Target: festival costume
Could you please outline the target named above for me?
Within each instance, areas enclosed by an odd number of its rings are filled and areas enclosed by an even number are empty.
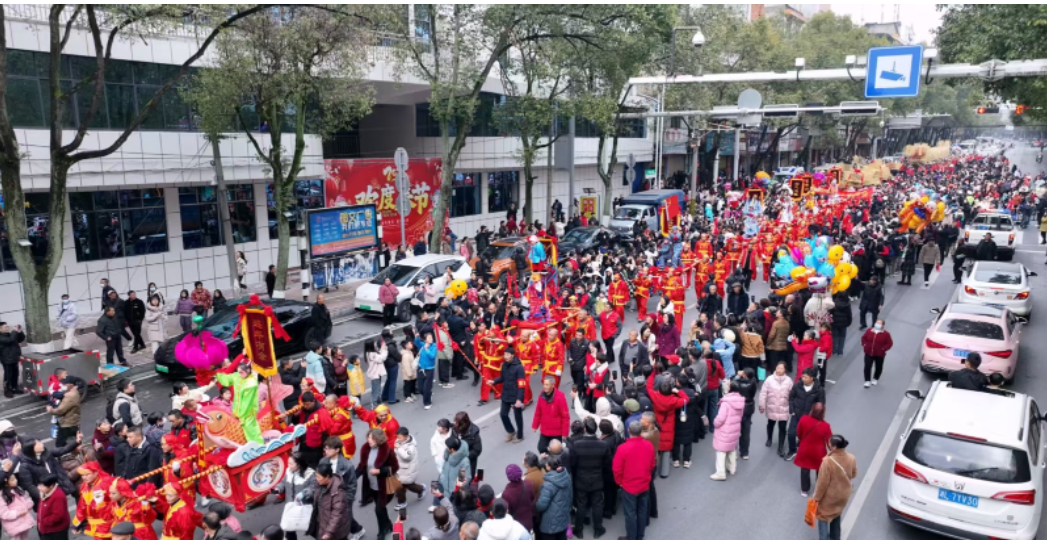
[[[565,360],[565,350],[563,342],[556,340],[546,342],[544,349],[543,368],[543,377],[551,377],[555,378],[555,388],[559,388],[560,382]]]
[[[134,537],[138,540],[158,540],[152,525],[157,515],[151,504],[147,501],[138,499],[135,492],[131,488],[129,483],[121,478],[114,480],[118,490],[125,500],[123,504],[113,503],[113,522],[117,523],[125,521],[132,523],[135,528]]]
[[[685,288],[680,284],[679,271],[670,276],[668,284],[666,287],[666,292],[674,307],[674,315],[677,331],[682,332],[685,307]],[[671,353],[676,351],[665,351]]]
[[[681,262],[683,273],[683,283],[682,285],[685,289],[689,287],[691,282],[691,278],[697,259],[694,252],[685,247],[685,248],[681,255]]]
[[[625,306],[628,302],[629,298],[629,291],[628,284],[618,275],[611,283],[609,287],[608,294],[614,309],[620,320],[624,321]]]
[[[73,521],[73,527],[78,528],[86,521],[83,534],[96,539],[111,538],[110,528],[113,522],[113,505],[109,495],[109,489],[113,478],[102,471],[97,462],[88,462],[77,470],[81,475],[93,472],[97,475],[95,482],[89,486],[83,484],[81,488]]]
[[[396,434],[400,427],[399,423],[392,415],[387,405],[383,404],[378,406],[372,411],[365,410],[361,405],[357,404],[353,410],[357,417],[368,423],[370,429],[378,428],[383,430],[387,437],[387,444],[390,449],[395,448]],[[378,413],[385,412],[389,413],[386,420],[383,422],[378,421]]]
[[[349,408],[350,404],[347,396],[342,396],[338,399],[338,403],[334,410],[329,412],[331,423],[328,435],[337,437],[342,441],[343,445],[342,454],[347,459],[352,459],[355,453],[357,447],[352,428],[352,421]]]
[[[234,392],[233,415],[240,421],[246,441],[263,444],[264,440],[257,420],[258,406],[258,378],[252,373],[243,378],[239,373],[233,374],[223,374],[219,373],[214,376],[220,385],[233,387]]]
[[[492,381],[501,375],[502,364],[504,360],[504,353],[507,343],[502,342],[503,337],[497,327],[482,334],[478,334],[475,339],[475,346],[481,365],[483,381]],[[480,400],[485,402],[489,400],[490,395],[493,389],[495,399],[501,399],[502,387],[500,383],[492,387],[488,384],[480,384]]]
[[[184,501],[184,500],[180,499],[171,505],[166,514],[163,524],[161,540],[193,540],[196,528],[202,524],[202,515]]]
[[[716,285],[718,294],[723,297],[725,293],[725,281],[729,271],[729,263],[722,258],[719,258],[713,263],[712,268],[713,280]]]
[[[638,321],[643,321],[647,315],[647,305],[650,295],[651,279],[645,273],[641,273],[638,277],[634,279],[635,293],[635,299],[637,307],[638,317]],[[569,337],[573,338],[573,334]]]
[[[694,286],[697,299],[700,300],[704,297],[707,292],[706,287],[711,269],[711,266],[706,258],[703,258],[698,260],[695,266]]]
[[[541,360],[542,348],[538,341],[532,338],[525,342],[517,342],[514,346],[515,351],[524,369],[525,377],[518,384],[522,383],[524,390],[524,405],[528,405],[532,402],[531,377],[536,371]]]

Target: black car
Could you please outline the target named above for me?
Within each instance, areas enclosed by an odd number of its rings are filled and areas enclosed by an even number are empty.
[[[266,304],[272,306],[277,319],[290,337],[290,342],[279,339],[272,339],[278,358],[305,352],[305,337],[310,326],[312,303],[282,299],[275,300],[262,300]],[[230,302],[223,308],[218,310],[204,321],[204,330],[210,331],[213,336],[224,341],[228,348],[229,358],[236,358],[243,350],[243,341],[239,335],[234,340],[232,335],[239,316],[236,306],[249,300],[245,297]],[[186,334],[183,333],[162,343],[154,355],[155,367],[156,371],[174,378],[189,378],[194,376],[193,371],[177,361],[174,355],[175,347]]]
[[[606,237],[609,241],[616,242],[620,235],[615,231],[609,228],[601,226],[587,226],[573,229],[565,234],[558,242],[557,247],[561,258],[572,252],[576,252],[581,253],[600,245],[602,238]]]

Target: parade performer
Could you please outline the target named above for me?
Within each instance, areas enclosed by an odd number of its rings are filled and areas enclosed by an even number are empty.
[[[700,239],[696,244],[695,250],[699,259],[710,260],[713,256],[712,249],[712,245],[709,239],[709,235],[707,233],[703,233],[700,238]]]
[[[738,267],[740,263],[742,248],[740,239],[735,237],[733,234],[729,234],[725,242],[726,260],[727,261],[728,273],[733,273]]]
[[[760,243],[755,247],[757,255],[762,267],[763,280],[765,283],[769,282],[770,271],[773,265],[772,262],[777,247],[774,241],[774,237],[769,231],[762,236]]]
[[[551,319],[551,314],[548,309],[546,297],[547,290],[545,282],[542,281],[542,275],[537,272],[531,273],[531,280],[525,292],[528,303],[528,309],[529,311],[528,320],[541,322],[545,322]]]
[[[547,269],[546,262],[546,253],[543,245],[535,235],[531,235],[528,239],[530,246],[528,257],[532,272],[542,272]]]
[[[723,252],[718,252],[716,255],[716,261],[713,263],[712,268],[713,280],[716,285],[718,294],[723,297],[725,293],[725,283],[726,277],[729,273],[729,263],[724,258]]]
[[[608,294],[614,309],[620,320],[624,322],[625,307],[628,303],[629,299],[629,288],[627,283],[622,279],[621,274],[617,272],[613,275],[612,282],[609,287]]]
[[[396,438],[396,434],[400,427],[399,423],[392,415],[387,405],[383,404],[377,406],[373,411],[369,411],[364,408],[357,402],[352,410],[359,418],[368,423],[370,429],[381,429],[386,433],[387,439],[387,444],[391,450],[395,446]]]
[[[164,519],[161,540],[193,540],[196,528],[202,524],[202,515],[191,506],[187,504],[183,497],[183,492],[187,489],[179,483],[170,483],[164,486],[163,493],[169,506]]]
[[[674,308],[676,326],[678,332],[682,332],[685,307],[685,290],[680,281],[681,269],[676,269],[670,276],[666,291],[668,297],[672,303]],[[671,354],[676,351],[664,351],[663,354]]]
[[[331,419],[331,423],[327,435],[339,438],[343,444],[342,453],[346,459],[352,459],[356,450],[356,443],[352,428],[352,420],[350,412],[350,401],[348,396],[340,396],[328,395],[324,401],[324,407],[327,411]]]
[[[109,488],[114,478],[104,472],[96,461],[85,463],[77,469],[82,481],[73,524],[74,530],[79,533],[96,539],[111,538],[110,528],[113,521],[113,514],[112,501],[109,495]]]
[[[163,475],[163,482],[166,483],[174,482],[188,478],[194,474],[191,457],[192,455],[187,449],[182,438],[172,433],[167,433],[161,439],[161,448],[163,452],[163,461],[165,468]]]
[[[502,388],[500,384],[492,386],[485,382],[500,378],[504,351],[508,345],[502,334],[498,325],[494,325],[491,330],[478,332],[474,340],[474,344],[480,364],[482,378],[485,383],[480,386],[480,405],[486,404],[493,389],[495,399],[501,399]]]
[[[707,292],[707,284],[711,270],[711,266],[707,257],[700,257],[697,261],[695,265],[694,286],[697,300],[701,300]]]
[[[749,196],[743,208],[743,213],[745,217],[745,221],[744,234],[747,238],[751,238],[759,234],[760,222],[763,212],[763,205],[760,199],[760,191],[752,191]]]
[[[215,374],[215,381],[224,386],[232,386],[234,390],[233,414],[241,423],[247,441],[263,444],[264,440],[257,420],[258,406],[258,380],[249,364],[242,363],[237,366],[237,374]]]
[[[122,478],[116,478],[110,485],[109,494],[113,503],[113,514],[114,522],[120,522],[124,521],[132,523],[135,529],[134,533],[136,540],[157,540],[152,524],[156,517],[156,513],[148,501],[138,499],[129,482]]]
[[[524,390],[524,405],[527,406],[532,402],[531,377],[536,371],[542,358],[542,348],[539,342],[540,335],[537,331],[527,330],[520,331],[519,339],[510,338],[509,341],[514,342],[513,347],[524,369],[525,377],[517,383],[522,382]]]
[[[690,287],[692,273],[697,262],[696,252],[692,251],[689,244],[685,243],[680,257],[683,273],[683,283],[682,285],[685,289]]]
[[[638,317],[638,321],[642,322],[647,317],[647,304],[650,296],[651,278],[648,276],[645,268],[641,268],[638,275],[634,280],[635,294],[635,299],[637,307]]]
[[[543,377],[553,377],[555,380],[555,388],[559,387],[564,366],[565,360],[565,351],[564,344],[559,339],[559,333],[557,329],[552,327],[548,329],[547,338],[544,349],[543,364]]]

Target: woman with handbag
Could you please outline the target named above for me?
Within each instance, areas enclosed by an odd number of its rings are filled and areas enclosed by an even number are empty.
[[[829,438],[828,453],[822,461],[819,471],[817,484],[812,499],[818,505],[815,514],[820,538],[826,538],[830,540],[839,540],[841,536],[841,515],[852,493],[852,484],[857,475],[856,458],[845,450],[849,443],[842,435],[836,434]]]
[[[317,486],[314,471],[307,466],[300,453],[295,452],[289,456],[287,464],[287,472],[280,488],[280,500],[287,500],[280,523],[281,528],[285,531],[285,540],[297,540],[297,532],[305,532],[308,528],[313,508],[312,504],[313,496]]]
[[[811,487],[810,472],[820,470],[822,459],[826,456],[828,444],[832,434],[830,425],[824,420],[825,414],[825,408],[823,403],[815,403],[809,414],[802,417],[799,421],[796,431],[799,442],[798,450],[793,462],[801,469],[801,495],[807,497]]]
[[[377,538],[381,540],[391,533],[393,527],[386,507],[394,495],[402,486],[396,475],[399,469],[399,465],[395,452],[388,444],[386,433],[381,428],[376,428],[369,431],[367,435],[367,443],[361,450],[359,464],[357,468],[357,475],[362,478],[363,495],[365,500],[373,498],[375,506],[375,514],[378,522],[379,530]]]

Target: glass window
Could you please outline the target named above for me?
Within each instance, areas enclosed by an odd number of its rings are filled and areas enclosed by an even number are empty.
[[[165,120],[163,104],[160,104],[146,117],[141,126],[142,129],[163,129]],[[137,101],[143,109],[161,87],[147,86],[136,86]],[[170,92],[177,92],[173,88]]]
[[[30,51],[14,50],[12,49],[8,51],[7,67],[9,76],[39,77],[45,75],[45,70],[39,68],[47,66],[38,66],[36,60],[36,54]]]
[[[324,207],[324,181],[320,179],[296,180],[292,190],[293,199],[288,210],[292,214],[289,219],[290,236],[299,236],[298,223],[299,218],[303,216],[305,211]],[[269,234],[270,239],[278,239],[276,204],[272,183],[268,183],[266,187]]]
[[[135,102],[134,87],[129,85],[110,84],[106,83],[106,95],[109,112],[110,127],[113,129],[123,129],[129,126],[135,117],[137,113]]]
[[[940,325],[939,329],[945,333],[953,335],[978,338],[983,339],[1000,340],[1004,339],[1003,329],[998,323],[965,319],[951,318],[946,320]]]
[[[69,193],[69,199],[72,216],[74,247],[79,262],[99,260],[164,252],[168,250],[165,210],[163,206],[163,190],[155,189]]]
[[[519,194],[519,171],[502,171],[496,172],[488,173],[488,184],[487,188],[488,198],[488,212],[499,212],[508,210],[509,203],[518,204]]]
[[[921,465],[961,477],[1000,483],[1022,483],[1030,481],[1031,476],[1028,458],[1026,452],[1019,450],[994,446],[984,443],[921,431],[913,431],[907,440],[903,450],[903,455]]]
[[[1022,281],[1022,275],[1020,269],[986,268],[979,267],[975,274],[975,279],[980,282],[986,283],[1006,285],[1020,285]]]
[[[8,79],[7,96],[7,109],[10,116],[10,120],[14,126],[25,127],[46,127],[42,97],[39,86],[40,82],[38,79],[25,79],[12,77]]]
[[[480,173],[456,173],[454,176],[454,185],[451,200],[450,217],[457,217],[481,214],[480,201],[480,192],[479,179],[481,178]]]
[[[179,196],[184,250],[224,245],[220,216],[218,211],[217,190],[211,186],[179,189]],[[253,199],[253,189],[251,185],[233,185],[228,187],[229,212],[234,244],[256,241],[256,230],[254,218],[255,210]]]

